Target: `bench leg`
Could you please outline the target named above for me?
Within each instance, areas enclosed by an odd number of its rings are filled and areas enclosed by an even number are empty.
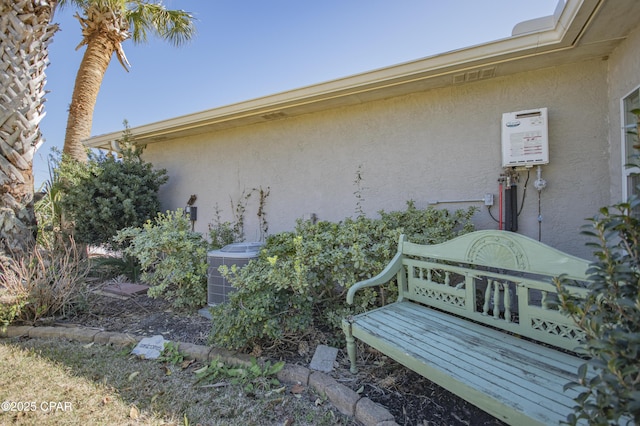
[[[347,320],[343,320],[342,327],[346,337],[346,342],[347,352],[351,365],[350,369],[351,373],[356,374],[358,370],[356,366],[356,347],[355,340],[352,334],[351,329],[351,323]]]

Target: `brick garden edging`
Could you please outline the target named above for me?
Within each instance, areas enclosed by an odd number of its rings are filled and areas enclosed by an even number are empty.
[[[287,364],[277,375],[278,380],[288,384],[297,384],[310,387],[327,398],[341,413],[353,417],[365,426],[398,426],[390,412],[386,408],[355,392],[324,373],[313,371],[303,366]],[[63,338],[84,343],[108,344],[114,346],[124,346],[139,342],[143,337],[129,334],[104,331],[81,327],[52,327],[8,326],[5,331],[0,331],[0,338],[8,338],[26,336],[33,338]],[[251,358],[247,355],[237,353],[214,347],[178,342],[180,351],[197,360],[206,362],[217,358],[226,363],[238,365],[251,365]]]

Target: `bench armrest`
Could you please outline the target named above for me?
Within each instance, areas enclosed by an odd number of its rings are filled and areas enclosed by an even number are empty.
[[[347,302],[350,306],[353,302],[356,291],[363,288],[380,285],[390,281],[398,272],[403,267],[402,265],[403,253],[398,252],[384,270],[377,275],[369,279],[357,283],[350,287],[347,294]]]

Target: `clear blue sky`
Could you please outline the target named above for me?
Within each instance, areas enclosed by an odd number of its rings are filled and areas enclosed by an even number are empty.
[[[167,8],[188,10],[195,16],[198,34],[192,42],[178,49],[156,39],[140,46],[127,41],[122,45],[132,67],[127,74],[114,56],[105,76],[94,112],[92,136],[122,130],[125,118],[133,127],[339,78],[508,37],[514,25],[524,20],[552,15],[559,0],[318,0],[164,0]],[[37,189],[48,177],[47,158],[53,145],[62,149],[69,105],[75,78],[85,47],[75,50],[81,39],[80,26],[71,7],[57,12],[55,20],[61,27],[50,46],[46,88],[49,92],[45,106],[46,116],[40,124],[46,141],[33,158]]]

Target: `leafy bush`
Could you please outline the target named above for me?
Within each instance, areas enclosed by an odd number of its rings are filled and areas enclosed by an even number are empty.
[[[0,279],[2,283],[0,287],[0,326],[5,326],[16,320],[27,322],[34,322],[45,317],[68,314],[75,310],[82,308],[86,302],[86,284],[85,279],[88,273],[88,265],[82,254],[77,249],[72,240],[61,249],[54,251],[37,250],[28,257],[15,261],[0,262]]]
[[[241,242],[245,240],[244,226],[247,203],[250,198],[255,195],[258,199],[258,208],[256,214],[259,220],[260,226],[260,236],[259,241],[263,241],[268,232],[269,227],[267,222],[266,201],[270,194],[270,187],[265,188],[260,187],[249,190],[243,190],[239,199],[236,203],[231,198],[231,207],[234,217],[233,222],[221,222],[221,210],[216,203],[214,214],[214,222],[209,225],[209,231],[210,249],[215,250],[235,242]]]
[[[589,246],[594,247],[596,260],[587,271],[591,280],[586,298],[580,299],[570,293],[561,277],[556,282],[560,296],[561,310],[570,316],[581,330],[585,333],[584,352],[590,359],[579,368],[579,382],[566,384],[567,388],[575,387],[586,388],[576,399],[577,405],[568,417],[568,423],[574,425],[585,419],[593,425],[640,424],[640,315],[640,198],[634,194],[628,201],[600,209],[600,215],[591,220],[591,225],[585,226],[583,233],[595,239]],[[634,155],[627,167],[640,167],[640,156]],[[636,115],[640,127],[640,108],[630,111]],[[640,150],[640,144],[636,142],[633,149]],[[637,127],[630,134],[638,135]],[[636,194],[640,192],[638,184]]]
[[[73,222],[74,236],[79,243],[100,245],[113,243],[112,237],[122,228],[140,226],[159,212],[160,206],[157,194],[160,186],[168,180],[165,170],[154,170],[152,164],[144,162],[141,158],[141,149],[123,142],[122,158],[118,159],[109,154],[90,154],[88,163],[84,164],[62,158],[54,160],[57,166],[55,172],[58,176],[56,180],[61,187],[62,197],[60,202],[66,220]]]
[[[207,261],[206,263],[207,243],[199,233],[191,231],[191,224],[181,208],[174,212],[159,213],[153,221],[149,220],[140,228],[131,227],[120,230],[115,237],[116,242],[127,246],[124,251],[126,255],[132,256],[138,260],[143,271],[141,279],[151,286],[147,294],[151,297],[161,297],[169,301],[177,308],[198,308],[206,304]]]
[[[220,209],[216,204],[214,215],[214,223],[209,224],[209,230],[210,250],[216,250],[235,242],[241,242],[243,239],[241,234],[237,225],[230,222],[222,222],[220,216]]]
[[[293,341],[297,335],[302,335],[312,324],[312,306],[308,297],[302,293],[289,289],[289,277],[292,276],[292,283],[296,282],[295,271],[278,268],[261,254],[259,260],[253,261],[239,271],[234,267],[225,272],[234,276],[227,276],[239,290],[237,294],[232,294],[228,302],[211,308],[213,329],[211,339],[215,345],[231,348],[244,348],[264,340],[265,336],[274,341]]]
[[[573,425],[580,419],[587,419],[590,425],[623,424],[621,417],[632,418],[637,425],[640,421],[640,330],[640,222],[631,214],[632,210],[640,205],[640,200],[636,199],[600,210],[601,216],[592,220],[592,226],[583,233],[594,237],[598,242],[590,244],[596,248],[595,255],[597,259],[588,270],[591,281],[587,297],[582,300],[571,295],[561,280],[557,281],[563,311],[571,316],[580,329],[586,334],[584,350],[589,359],[579,370],[579,383],[568,383],[567,387],[587,387],[576,400],[575,414],[569,415],[568,422]]]
[[[322,222],[314,223],[299,221],[294,232],[285,232],[270,236],[259,256],[242,269],[222,269],[223,273],[238,290],[231,295],[228,303],[215,306],[211,310],[214,318],[211,336],[212,343],[235,349],[241,349],[263,345],[298,345],[307,334],[316,330],[328,330],[337,337],[342,318],[353,312],[353,308],[347,306],[345,300],[347,289],[357,282],[371,277],[380,272],[396,252],[398,238],[401,233],[407,234],[410,240],[433,243],[441,242],[472,230],[471,217],[476,209],[451,212],[430,208],[420,211],[410,202],[405,212],[380,212],[380,219],[373,219],[362,216],[338,223]],[[392,288],[390,295],[370,289],[357,295],[355,311],[361,311],[373,305],[385,303],[396,295]]]

